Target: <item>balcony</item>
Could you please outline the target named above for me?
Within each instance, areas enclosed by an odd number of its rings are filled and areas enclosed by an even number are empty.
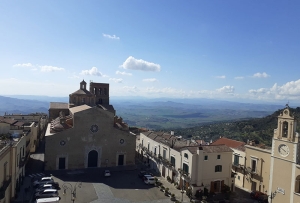
[[[6,181],[5,179],[2,183],[2,186],[0,188],[0,199],[3,199],[5,196],[6,189],[7,189],[11,182],[11,176],[7,176]]]

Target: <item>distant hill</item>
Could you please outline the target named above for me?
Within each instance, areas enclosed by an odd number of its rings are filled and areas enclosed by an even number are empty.
[[[47,113],[48,115],[49,103],[50,102],[31,100],[19,99],[1,96],[0,97],[0,115],[4,115],[6,113],[4,112],[11,114],[26,114],[38,112]]]
[[[191,128],[181,129],[174,130],[176,135],[181,135],[184,137],[190,137],[194,136],[207,141],[214,140],[218,139],[220,136],[224,136],[228,138],[242,141],[247,142],[247,140],[256,140],[267,145],[267,146],[271,146],[271,143],[274,131],[277,127],[277,120],[278,116],[283,109],[280,109],[269,115],[262,118],[256,118],[245,120],[241,120],[232,122],[232,121],[219,122],[206,125],[199,126]],[[300,117],[300,107],[295,108],[289,108],[294,115],[298,122]],[[297,128],[297,132],[300,132],[300,124]]]

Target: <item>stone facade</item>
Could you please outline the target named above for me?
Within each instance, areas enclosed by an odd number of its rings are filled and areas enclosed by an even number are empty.
[[[131,165],[135,165],[135,135],[130,133],[127,124],[122,121],[122,118],[115,117],[115,111],[111,105],[107,104],[90,105],[84,104],[70,108],[67,116],[63,113],[62,113],[48,125],[45,137],[45,169],[48,170],[71,169],[76,169],[94,167],[110,167]],[[85,89],[85,83],[81,83],[81,88]],[[70,98],[75,95],[71,94]]]

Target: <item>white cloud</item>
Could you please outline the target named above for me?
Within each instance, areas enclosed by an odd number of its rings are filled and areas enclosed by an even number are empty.
[[[244,77],[242,76],[238,76],[233,79],[240,80],[244,79]]]
[[[131,56],[127,58],[120,67],[126,69],[137,70],[146,71],[150,71],[159,72],[161,68],[159,64],[156,64],[151,62],[145,61],[141,59],[135,59],[135,58]]]
[[[300,78],[299,80],[287,82],[281,86],[279,86],[276,82],[272,87],[268,88],[260,88],[256,90],[254,89],[249,90],[249,92],[252,96],[253,95],[257,97],[258,95],[260,99],[275,100],[273,99],[282,100],[299,100],[300,98]]]
[[[262,73],[257,72],[259,73],[255,73],[253,76],[253,77],[258,78],[266,78],[271,76],[264,72]]]
[[[124,71],[125,72],[117,71],[116,70],[116,74],[119,75],[123,75],[132,76],[132,74],[130,73],[128,73]]]
[[[227,77],[224,75],[220,76],[216,76],[216,78],[221,79],[225,79]]]
[[[46,66],[40,66],[41,71],[43,72],[47,72],[62,71],[66,69],[62,68],[61,68],[53,66],[49,66],[45,65]]]
[[[117,83],[122,83],[123,79],[119,78],[110,78],[108,79]]]
[[[155,78],[150,78],[146,79],[143,79],[143,82],[155,82],[159,81]]]
[[[117,35],[113,35],[105,34],[103,32],[103,37],[105,37],[111,39],[120,40],[120,37],[115,36]]]
[[[89,70],[81,70],[83,71],[79,74],[85,75],[98,76],[103,77],[104,76],[101,72],[100,73],[96,67],[93,67]]]
[[[234,93],[235,89],[234,86],[228,86],[230,85],[226,86],[223,86],[223,87],[216,90],[218,92],[223,93],[230,94]]]
[[[16,64],[12,66],[14,67],[35,67],[30,63],[25,63],[21,64]]]

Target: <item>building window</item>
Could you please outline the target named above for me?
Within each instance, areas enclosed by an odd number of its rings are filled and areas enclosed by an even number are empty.
[[[257,161],[256,159],[251,159],[251,172],[256,173]]]
[[[298,175],[295,181],[295,193],[300,193],[300,175]]]
[[[184,158],[188,159],[188,154],[186,153],[184,153]]]
[[[107,95],[107,90],[108,89],[104,88],[104,95]]]
[[[208,160],[208,155],[205,155],[204,158],[204,160]]]
[[[158,154],[157,153],[157,148],[155,146],[154,151],[154,155]]]
[[[239,155],[236,155],[235,153],[234,158],[234,165],[237,166],[239,165]]]
[[[148,143],[148,152],[150,149],[150,143]]]
[[[221,157],[221,155],[217,155],[217,159],[220,159]]]
[[[216,165],[215,168],[215,172],[222,172],[222,165]]]
[[[85,103],[85,98],[82,98],[82,103]]]
[[[187,164],[183,163],[183,171],[188,174],[189,172],[189,166]]]
[[[240,180],[240,176],[238,176],[238,180]]]
[[[142,147],[143,145],[143,139],[142,141]]]
[[[175,157],[171,156],[171,165],[175,167]]]
[[[288,122],[286,121],[284,121],[282,127],[283,127],[282,130],[282,137],[287,137],[288,133]]]
[[[163,158],[166,159],[166,149],[163,149]]]

